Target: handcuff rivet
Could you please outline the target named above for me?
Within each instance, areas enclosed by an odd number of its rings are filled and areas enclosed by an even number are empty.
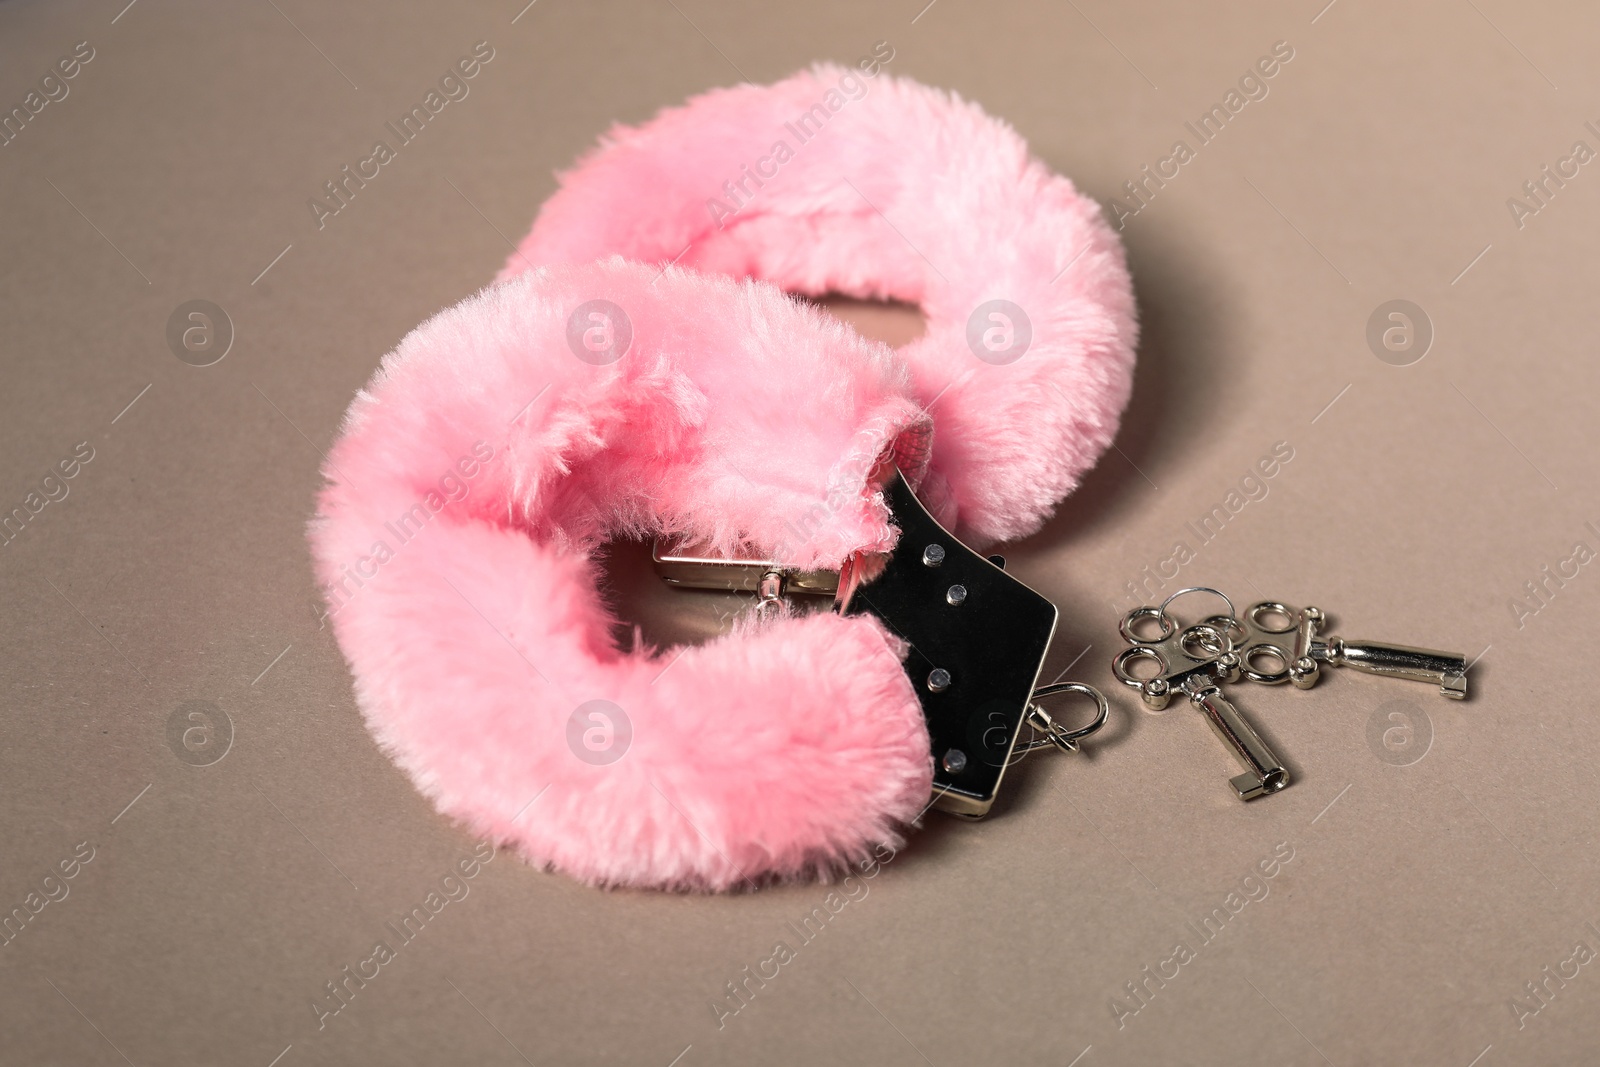
[[[968,757],[962,750],[953,748],[946,752],[942,760],[943,769],[950,774],[959,774],[966,769],[968,762]]]
[[[948,588],[946,595],[947,602],[952,606],[958,606],[964,602],[967,597],[967,590],[964,585],[956,584]]]
[[[941,692],[949,688],[952,681],[952,677],[949,671],[943,668],[934,668],[927,677],[927,686],[931,692]]]
[[[924,565],[933,568],[940,566],[945,559],[946,551],[942,545],[934,543],[926,546],[922,554],[922,561]]]

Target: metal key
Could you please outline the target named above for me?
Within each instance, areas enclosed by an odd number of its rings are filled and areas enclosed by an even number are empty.
[[[1128,612],[1119,625],[1120,634],[1131,644],[1113,660],[1113,671],[1125,685],[1139,689],[1144,703],[1156,711],[1165,708],[1174,692],[1184,693],[1246,770],[1229,781],[1243,801],[1279,791],[1289,784],[1289,772],[1234,705],[1221,693],[1221,682],[1238,680],[1243,661],[1229,637],[1228,616],[1222,616],[1224,626],[1208,621],[1181,630],[1163,607],[1141,607]],[[1161,630],[1155,639],[1142,638],[1135,633],[1135,626],[1152,619]],[[1142,679],[1134,674],[1134,664],[1143,661],[1155,664],[1155,674]]]
[[[1323,637],[1320,633],[1328,618],[1320,608],[1310,606],[1298,611],[1281,603],[1264,601],[1251,606],[1240,620],[1218,615],[1205,620],[1210,625],[1227,629],[1231,644],[1241,657],[1241,676],[1258,683],[1274,685],[1287,681],[1304,690],[1317,683],[1323,664],[1351,667],[1372,674],[1437,683],[1443,696],[1463,700],[1467,694],[1466,661],[1462,654],[1374,641]]]

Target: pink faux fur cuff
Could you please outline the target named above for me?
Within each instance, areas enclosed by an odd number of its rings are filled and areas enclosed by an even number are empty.
[[[754,547],[802,567],[837,567],[851,551],[889,548],[896,533],[869,479],[883,454],[918,472],[928,431],[901,364],[839,323],[765,285],[614,261],[524,273],[443,312],[406,337],[354,403],[330,458],[312,542],[335,633],[355,673],[358,699],[374,735],[443,811],[540,862],[594,883],[724,888],[757,877],[799,875],[865,855],[923,809],[932,787],[929,742],[918,701],[899,662],[902,648],[874,619],[831,615],[774,619],[695,649],[618,651],[597,586],[593,550],[612,537],[683,533],[731,552]]]
[[[929,734],[901,659],[906,647],[869,615],[776,616],[697,648],[619,651],[591,557],[608,539],[676,534],[734,556],[754,552],[800,568],[836,568],[852,553],[889,549],[897,533],[875,488],[892,459],[939,518],[980,542],[1032,532],[1112,439],[1130,384],[1136,322],[1122,248],[1093,203],[1032,158],[1016,133],[959,98],[914,83],[823,65],[773,86],[712,91],[637,128],[620,127],[568,174],[496,284],[409,334],[354,403],[329,460],[312,545],[335,633],[355,673],[357,697],[375,737],[443,811],[540,862],[592,883],[717,888],[820,871],[863,857],[923,811],[933,783]],[[896,354],[781,292],[897,299],[921,305],[928,331]]]
[[[586,262],[612,255],[770,281],[785,290],[815,296],[831,292],[919,304],[927,319],[927,334],[899,352],[912,371],[915,393],[937,422],[930,481],[923,494],[941,520],[978,541],[1016,538],[1035,529],[1112,440],[1129,391],[1137,330],[1131,288],[1120,243],[1092,201],[1032,157],[1014,130],[956,96],[906,80],[823,64],[770,86],[745,85],[708,92],[637,127],[618,126],[568,173],[501,274],[507,277],[535,265]]]

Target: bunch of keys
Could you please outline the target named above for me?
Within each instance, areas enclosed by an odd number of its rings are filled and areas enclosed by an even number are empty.
[[[1326,638],[1320,632],[1328,619],[1321,609],[1309,606],[1298,611],[1278,602],[1265,601],[1252,605],[1240,619],[1227,595],[1208,587],[1190,587],[1172,594],[1158,607],[1139,607],[1128,612],[1119,623],[1119,633],[1130,644],[1113,661],[1113,672],[1126,685],[1139,690],[1144,704],[1155,710],[1165,709],[1175,692],[1186,696],[1246,769],[1230,782],[1243,801],[1285,789],[1291,779],[1285,767],[1221,690],[1222,683],[1244,679],[1267,685],[1289,683],[1306,690],[1320,679],[1322,665],[1347,666],[1372,674],[1437,683],[1443,696],[1463,700],[1467,691],[1465,656],[1460,654],[1366,640]],[[1184,628],[1166,611],[1177,597],[1197,592],[1213,593],[1228,605],[1227,615],[1215,615]]]

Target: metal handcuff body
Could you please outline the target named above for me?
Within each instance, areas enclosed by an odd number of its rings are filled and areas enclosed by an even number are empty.
[[[920,700],[929,732],[934,769],[932,806],[964,817],[981,818],[991,811],[1006,770],[1019,753],[1050,745],[1072,753],[1080,740],[1103,728],[1110,710],[1105,696],[1093,686],[1077,682],[1038,685],[1059,612],[1053,603],[1006,571],[1004,557],[983,555],[966,546],[932,517],[898,470],[885,479],[883,493],[900,535],[891,552],[853,554],[837,574],[813,571],[797,572],[769,560],[727,560],[682,544],[658,542],[653,553],[657,572],[669,584],[680,587],[754,592],[768,605],[787,595],[832,595],[838,614],[876,616],[906,644],[905,667]],[[1088,697],[1096,708],[1088,724],[1071,730],[1040,706],[1045,699],[1070,694]],[[1034,736],[1020,739],[1025,724]]]

